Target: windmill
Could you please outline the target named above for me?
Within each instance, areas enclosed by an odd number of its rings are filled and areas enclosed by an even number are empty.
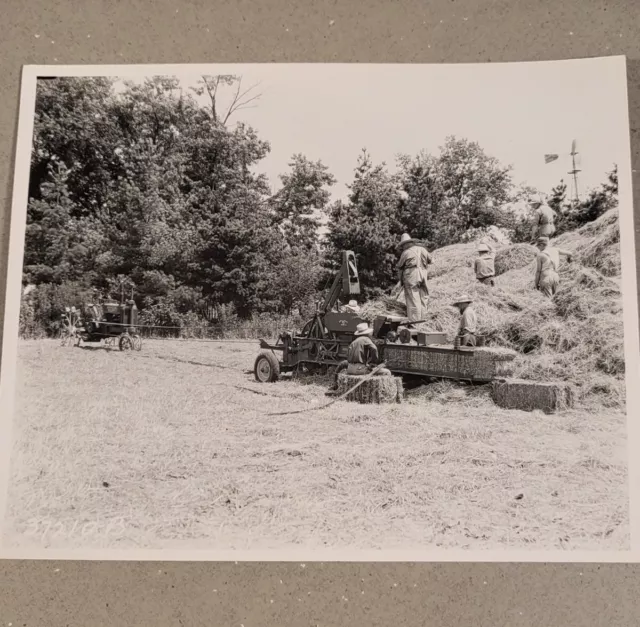
[[[571,169],[568,173],[572,176],[572,198],[574,205],[579,205],[578,174],[581,170],[579,169],[580,161],[576,140],[572,140],[571,154],[570,152],[571,160]]]
[[[580,164],[580,154],[577,148],[577,142],[574,138],[571,145],[571,150],[568,155],[570,159],[570,169],[568,173],[571,177],[571,200],[573,207],[580,203],[578,180],[578,175],[581,171]],[[544,154],[545,164],[548,164],[558,159],[560,155],[556,154]]]

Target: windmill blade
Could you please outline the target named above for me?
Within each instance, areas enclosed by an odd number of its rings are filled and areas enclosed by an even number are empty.
[[[548,164],[552,162],[557,160],[560,156],[557,154],[545,154],[544,157],[545,164]]]
[[[577,153],[577,142],[575,139],[572,141],[571,154],[574,155]]]

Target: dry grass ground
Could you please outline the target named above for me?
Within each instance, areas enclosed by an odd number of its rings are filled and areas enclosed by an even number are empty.
[[[419,389],[401,406],[361,406],[340,402],[323,411],[272,417],[265,413],[315,407],[325,402],[326,382],[318,378],[259,385],[250,373],[258,344],[220,344],[203,342],[147,341],[140,353],[68,348],[47,340],[20,342],[18,402],[5,540],[10,546],[64,548],[145,548],[270,549],[287,544],[313,548],[401,548],[626,549],[629,543],[625,415],[617,408],[592,414],[582,410],[554,416],[499,410],[479,387],[469,391],[440,383]]]

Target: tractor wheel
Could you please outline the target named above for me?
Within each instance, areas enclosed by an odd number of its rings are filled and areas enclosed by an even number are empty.
[[[119,341],[119,347],[120,351],[133,350],[134,346],[133,339],[128,335],[121,335]]]
[[[280,372],[280,365],[278,360],[272,352],[266,351],[262,351],[256,359],[254,367],[254,372],[256,380],[262,383],[269,383],[274,382],[278,379]]]
[[[138,335],[134,335],[132,336],[133,346],[134,350],[139,351],[141,351],[142,344],[142,340],[140,336]]]

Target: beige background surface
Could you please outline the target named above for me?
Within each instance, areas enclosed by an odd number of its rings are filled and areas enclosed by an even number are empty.
[[[228,62],[482,62],[541,60],[623,54],[629,57],[629,90],[634,169],[638,163],[640,106],[640,6],[637,0],[422,0],[369,1],[287,0],[184,1],[168,0],[2,0],[0,45],[2,105],[0,109],[0,292],[4,295],[20,73],[22,64],[78,64]],[[536,564],[271,564],[0,561],[0,627],[120,625],[294,626],[430,626],[519,627],[628,626],[640,624],[640,565]],[[634,172],[637,238],[640,189]]]

